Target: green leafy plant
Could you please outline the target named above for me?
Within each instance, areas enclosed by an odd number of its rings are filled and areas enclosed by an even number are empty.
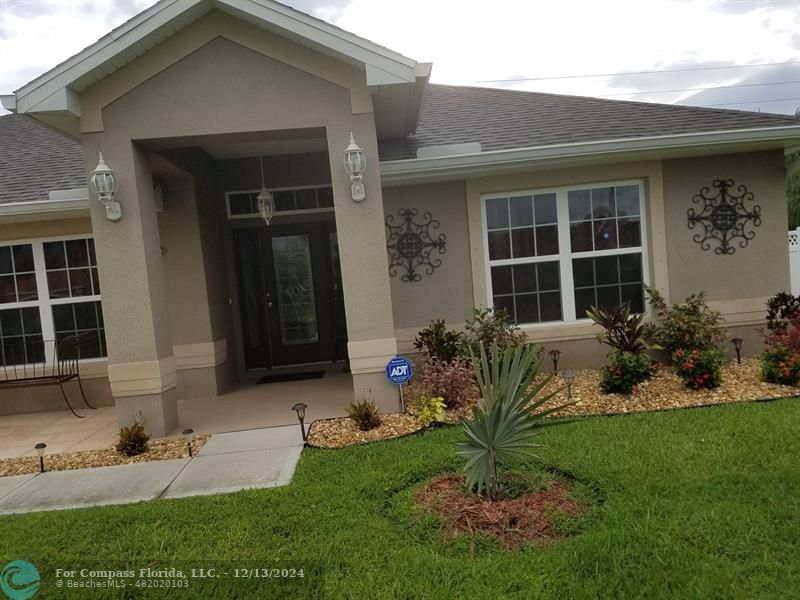
[[[465,359],[458,358],[448,362],[431,359],[422,364],[419,370],[420,374],[421,389],[426,396],[442,396],[449,407],[454,408],[464,406],[475,394],[475,376],[472,367]]]
[[[690,350],[677,350],[673,355],[674,372],[683,379],[685,385],[691,389],[716,388],[722,383],[721,372],[721,367],[724,362],[724,356],[720,350],[715,347]]]
[[[591,307],[586,310],[587,316],[597,324],[604,328],[605,332],[598,335],[599,340],[614,349],[623,352],[637,354],[645,352],[652,347],[647,343],[644,320],[645,315],[631,312],[630,303],[623,303],[612,309],[606,309],[602,307]]]
[[[446,405],[444,399],[440,396],[427,396],[423,395],[418,400],[416,406],[418,413],[418,419],[426,427],[436,423],[441,423],[445,422],[446,413],[445,412]]]
[[[493,500],[499,498],[502,492],[498,470],[505,463],[516,457],[529,455],[531,449],[540,446],[534,441],[545,427],[561,424],[554,420],[543,422],[542,418],[568,405],[539,410],[556,392],[546,395],[541,394],[552,375],[539,377],[542,352],[534,345],[505,346],[502,350],[495,342],[488,353],[484,345],[479,346],[480,355],[471,357],[481,395],[478,405],[472,410],[472,418],[462,422],[466,440],[456,444],[458,454],[467,460],[464,468],[468,488]]]
[[[650,378],[653,373],[650,358],[645,354],[626,351],[615,349],[610,355],[610,364],[603,367],[600,373],[600,388],[605,393],[631,394],[635,390],[636,386]]]
[[[361,431],[368,431],[381,425],[382,421],[377,406],[372,402],[365,399],[358,402],[351,402],[347,410],[348,416],[357,426]]]
[[[119,434],[119,440],[116,445],[116,449],[119,453],[129,457],[136,456],[142,454],[148,450],[148,442],[152,436],[145,433],[143,425],[137,422],[127,427],[121,427]]]
[[[677,350],[712,348],[724,340],[725,334],[721,328],[722,317],[720,313],[709,308],[705,302],[705,292],[689,295],[683,304],[667,305],[662,295],[656,290],[647,288],[648,299],[656,312],[656,321],[645,325],[645,335],[656,342],[661,348],[669,352],[672,357]]]
[[[432,320],[429,326],[421,330],[417,335],[414,342],[414,347],[419,351],[423,353],[430,359],[445,362],[450,362],[456,359],[460,355],[463,338],[463,334],[455,330],[448,329],[443,319]]]
[[[770,298],[767,302],[767,329],[776,334],[785,333],[791,322],[800,315],[800,297],[794,295],[790,293],[781,292]]]
[[[487,349],[496,344],[501,351],[507,347],[528,346],[530,342],[527,337],[514,322],[507,310],[503,308],[496,309],[490,308],[484,309],[474,309],[472,318],[466,322],[461,354],[466,360],[471,361],[473,356],[479,356],[481,344]],[[539,353],[543,353],[543,347],[536,345],[535,347]],[[490,354],[488,358],[491,364],[492,358]]]

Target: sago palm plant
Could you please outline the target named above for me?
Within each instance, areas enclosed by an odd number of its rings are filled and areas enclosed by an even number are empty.
[[[488,354],[482,343],[479,357],[470,354],[482,398],[472,412],[472,419],[462,421],[467,440],[456,444],[458,454],[467,460],[464,467],[468,488],[491,499],[497,499],[502,492],[498,476],[498,466],[509,459],[529,454],[532,448],[542,446],[534,441],[544,427],[555,425],[560,421],[543,422],[542,418],[569,405],[565,404],[544,410],[538,410],[557,393],[543,395],[542,391],[553,375],[548,375],[534,382],[540,372],[541,354],[539,347],[532,344],[513,346],[500,349],[494,344]]]

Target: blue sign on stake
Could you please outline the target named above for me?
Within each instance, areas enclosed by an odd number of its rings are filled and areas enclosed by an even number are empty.
[[[386,367],[386,375],[388,380],[392,383],[398,385],[406,384],[412,378],[413,372],[411,363],[406,359],[402,357],[395,357],[390,360]]]

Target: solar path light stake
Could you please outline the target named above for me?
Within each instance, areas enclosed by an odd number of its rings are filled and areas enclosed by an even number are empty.
[[[46,445],[44,442],[40,442],[34,445],[39,457],[40,473],[44,473],[45,469],[44,468],[44,456]]]
[[[562,351],[555,349],[549,351],[549,355],[553,363],[553,373],[558,372],[558,362]]]
[[[185,438],[187,442],[188,453],[189,457],[193,457],[192,441],[194,436],[194,431],[190,428],[185,428],[182,433]]]
[[[307,405],[303,403],[296,403],[291,409],[296,412],[299,423],[301,428],[302,438],[304,442],[307,441],[306,431],[304,426],[305,412]]]

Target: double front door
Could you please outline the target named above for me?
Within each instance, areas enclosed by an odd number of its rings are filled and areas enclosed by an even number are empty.
[[[340,360],[346,357],[346,330],[337,239],[333,222],[316,223],[236,229],[232,233],[239,297],[240,318],[246,366],[248,370]]]

